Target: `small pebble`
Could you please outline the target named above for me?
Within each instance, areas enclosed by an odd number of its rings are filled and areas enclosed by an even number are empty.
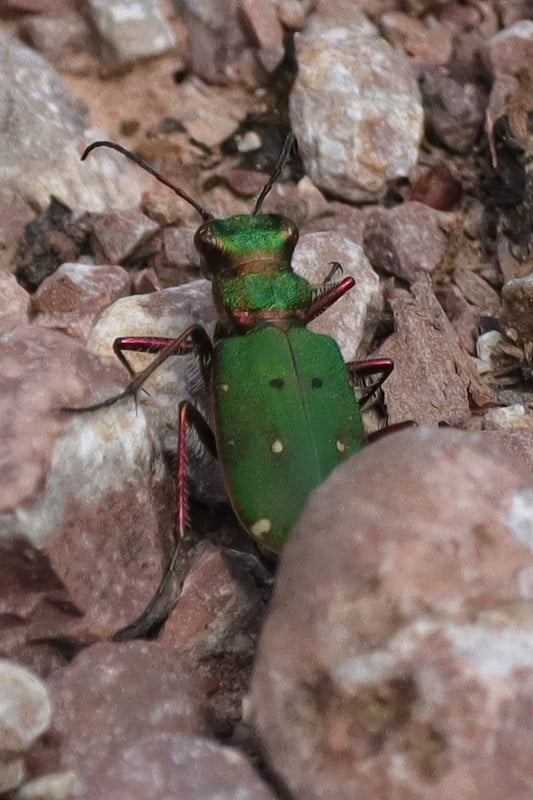
[[[261,147],[262,143],[261,137],[254,131],[248,131],[240,139],[238,143],[237,148],[240,153],[245,153],[257,150]]]
[[[503,429],[515,429],[519,428],[530,427],[533,421],[533,416],[529,415],[526,407],[522,404],[514,404],[514,405],[498,408],[489,409],[484,415],[485,427],[492,430]]]

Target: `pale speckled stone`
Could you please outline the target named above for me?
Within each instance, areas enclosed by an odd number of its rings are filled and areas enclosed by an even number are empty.
[[[343,274],[337,273],[334,278],[335,283],[348,275],[356,279],[356,286],[308,326],[310,330],[332,336],[337,342],[345,359],[352,359],[367,345],[375,331],[382,305],[379,278],[372,268],[362,248],[344,235],[331,232],[320,232],[302,235],[294,252],[292,263],[293,269],[314,285],[319,285],[327,275],[334,260],[343,266]]]
[[[40,679],[26,668],[6,660],[0,660],[0,759],[8,754],[21,753],[29,749],[34,742],[50,725],[52,710],[50,699],[46,687]]]
[[[50,740],[33,751],[33,770],[38,773],[49,768],[50,762],[61,770],[74,772],[76,777],[71,790],[71,798],[129,798],[127,794],[117,795],[104,791],[100,794],[94,788],[97,781],[108,773],[108,765],[117,761],[117,751],[134,748],[150,735],[206,735],[208,731],[206,702],[189,665],[173,648],[156,642],[137,641],[120,643],[102,642],[86,648],[67,666],[54,672],[48,679],[48,687],[54,708]]]
[[[69,771],[50,773],[31,780],[21,786],[15,794],[13,800],[68,800],[76,779],[76,775],[74,771]]]
[[[115,300],[129,294],[131,287],[131,276],[124,268],[113,264],[97,265],[78,263],[63,263],[41,283],[32,297],[32,308],[35,314],[34,321],[43,326],[63,331],[72,336],[77,336],[86,340],[99,314]]]
[[[216,741],[177,734],[152,734],[131,745],[122,747],[110,755],[107,761],[94,777],[89,790],[78,796],[80,800],[96,800],[103,797],[112,800],[185,800],[275,800],[275,795],[256,773],[249,761],[237,750],[219,745]]]
[[[502,429],[506,430],[527,429],[533,430],[533,414],[529,413],[526,407],[522,404],[513,404],[513,405],[490,409],[484,414],[484,424],[486,429],[497,430]]]
[[[13,315],[23,320],[27,319],[30,306],[30,296],[26,290],[20,285],[12,274],[0,269],[0,316],[8,316]]]
[[[533,273],[507,281],[502,290],[502,323],[515,331],[519,340],[526,343],[533,341]]]
[[[423,134],[423,112],[416,80],[407,59],[380,38],[358,9],[353,9],[356,19],[352,27],[335,27],[336,21],[316,22],[297,39],[298,74],[290,96],[290,113],[293,130],[298,139],[301,154],[308,174],[318,186],[338,196],[355,202],[375,199],[383,193],[387,180],[407,174],[417,160],[419,144]]]
[[[111,362],[103,363],[68,336],[33,324],[0,332],[2,371],[7,389],[2,393],[3,441],[3,479],[0,485],[0,561],[3,570],[0,609],[7,629],[22,636],[34,624],[33,638],[43,637],[55,614],[71,619],[82,610],[86,611],[84,625],[109,632],[130,621],[143,609],[160,577],[173,529],[174,510],[169,469],[141,411],[132,400],[88,413],[61,413],[62,406],[82,407],[99,398],[116,395],[127,380],[124,370]],[[32,564],[36,578],[30,575],[28,564]],[[15,542],[25,544],[14,551]]]
[[[25,767],[24,758],[17,756],[8,756],[0,759],[0,791],[2,794],[14,790],[23,782],[25,774]]]
[[[0,183],[11,188],[29,203],[43,210],[48,206],[51,194],[68,205],[102,212],[109,205],[124,207],[133,205],[138,198],[138,177],[124,162],[107,153],[90,164],[80,163],[80,155],[84,146],[94,137],[76,103],[63,86],[57,74],[39,54],[12,38],[4,31],[0,31],[0,49],[2,56],[0,67],[0,149]]]
[[[96,0],[88,0],[86,8],[102,42],[109,52],[109,57],[121,63],[130,63],[138,60],[156,56],[168,51],[175,45],[176,40],[171,28],[162,14],[158,0]]]
[[[486,44],[485,54],[490,66],[493,75],[509,74],[516,75],[523,69],[526,64],[530,64],[533,53],[533,20],[523,19],[493,35]]]

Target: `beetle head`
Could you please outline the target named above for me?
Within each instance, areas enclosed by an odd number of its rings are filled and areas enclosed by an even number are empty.
[[[286,217],[276,214],[258,214],[256,215],[237,215],[225,219],[211,220],[203,223],[196,232],[194,241],[201,258],[204,273],[209,279],[228,278],[250,273],[274,274],[291,271],[291,258],[298,239],[298,227]]]

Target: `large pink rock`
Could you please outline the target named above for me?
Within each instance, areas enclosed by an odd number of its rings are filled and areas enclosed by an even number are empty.
[[[421,428],[386,437],[343,465],[313,494],[282,555],[272,607],[262,635],[251,691],[251,715],[272,767],[285,779],[295,800],[377,800],[383,798],[450,800],[454,798],[505,800],[531,797],[532,776],[530,707],[533,702],[533,485],[530,468],[479,434]]]

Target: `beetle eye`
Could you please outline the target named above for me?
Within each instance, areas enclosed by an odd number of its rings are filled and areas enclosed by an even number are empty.
[[[219,247],[218,241],[211,228],[210,224],[206,223],[198,228],[194,237],[194,242],[195,246],[200,253],[209,256],[218,251]]]

